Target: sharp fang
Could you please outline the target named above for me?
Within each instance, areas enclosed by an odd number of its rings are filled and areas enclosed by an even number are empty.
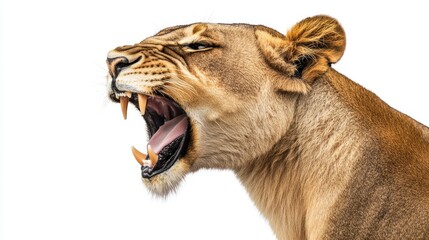
[[[143,114],[144,116],[145,112],[147,103],[147,96],[142,94],[138,94],[138,98],[139,108],[142,116]]]
[[[139,164],[143,166],[144,165],[143,161],[145,161],[147,157],[147,155],[142,153],[139,151],[138,151],[133,145],[131,149],[133,154],[133,155]]]
[[[131,98],[132,94],[131,92],[125,92],[125,95],[129,98]]]
[[[148,145],[147,150],[148,148],[148,153],[152,167],[153,165],[154,167],[157,162],[158,160],[158,155],[155,153],[150,145]]]
[[[123,117],[126,121],[127,117],[127,110],[129,99],[126,95],[125,97],[120,97],[120,103]]]

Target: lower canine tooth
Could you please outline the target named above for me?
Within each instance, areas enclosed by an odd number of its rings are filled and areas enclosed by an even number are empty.
[[[144,116],[145,112],[147,103],[147,96],[142,94],[138,94],[138,98],[139,108],[142,116],[143,114]]]
[[[133,145],[131,149],[133,154],[133,155],[139,164],[143,166],[145,164],[142,162],[146,161],[147,155],[144,154],[139,151],[138,151]]]
[[[150,145],[148,145],[147,150],[148,148],[148,153],[150,161],[151,161],[151,165],[154,166],[155,166],[156,162],[157,164],[158,159],[158,155],[155,153]]]
[[[129,99],[129,98],[125,96],[126,97],[120,97],[120,103],[123,117],[126,121],[127,117],[127,110]]]

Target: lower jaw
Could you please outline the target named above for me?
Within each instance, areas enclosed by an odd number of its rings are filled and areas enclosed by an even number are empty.
[[[190,172],[190,168],[189,164],[181,159],[179,159],[170,169],[162,173],[150,178],[142,178],[142,180],[149,192],[156,196],[165,197],[172,192],[174,192],[180,184],[186,174]]]

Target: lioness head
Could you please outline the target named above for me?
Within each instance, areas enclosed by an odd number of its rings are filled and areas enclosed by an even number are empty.
[[[331,63],[337,62],[342,56],[345,46],[345,36],[343,30],[336,20],[326,16],[317,16],[300,21],[284,35],[272,29],[262,26],[235,24],[230,25],[201,23],[167,28],[137,44],[119,47],[109,52],[107,60],[109,71],[109,94],[112,100],[121,103],[125,118],[128,101],[139,109],[148,127],[149,141],[146,155],[133,148],[133,154],[142,166],[142,174],[145,185],[155,194],[164,195],[173,190],[187,173],[203,168],[240,169],[246,166],[259,156],[268,152],[279,139],[286,134],[294,116],[294,105],[298,97],[310,91],[313,81],[327,71]]]

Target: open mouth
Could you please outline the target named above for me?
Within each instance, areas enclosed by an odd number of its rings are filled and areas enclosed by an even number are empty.
[[[130,102],[138,108],[147,124],[149,139],[147,146],[147,150],[148,154],[143,154],[132,146],[132,151],[135,158],[142,166],[142,178],[150,178],[156,175],[164,172],[171,168],[179,158],[185,154],[188,146],[190,127],[189,119],[184,110],[175,102],[167,97],[157,96],[150,96],[136,93],[126,92],[118,94],[112,94],[111,98],[116,102],[118,96],[122,110],[122,114],[126,120],[128,103]]]

